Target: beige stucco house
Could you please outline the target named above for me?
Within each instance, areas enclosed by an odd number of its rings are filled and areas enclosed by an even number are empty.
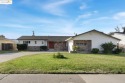
[[[0,51],[3,50],[13,50],[11,51],[17,50],[16,45],[17,44],[13,41],[6,38],[4,37],[6,36],[0,35]]]
[[[71,37],[66,40],[68,43],[68,50],[69,52],[73,51],[73,46],[79,46],[80,47],[80,51],[85,52],[89,52],[93,49],[91,48],[97,48],[101,50],[102,50],[101,46],[100,45],[107,42],[111,42],[116,45],[120,42],[120,39],[114,37],[99,31],[95,30],[92,30],[87,32]]]

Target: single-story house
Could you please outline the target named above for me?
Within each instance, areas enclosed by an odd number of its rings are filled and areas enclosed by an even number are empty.
[[[116,45],[120,42],[120,39],[117,38],[104,33],[96,30],[92,30],[87,32],[71,37],[66,40],[68,43],[68,50],[69,52],[73,51],[73,46],[78,46],[81,48],[79,50],[83,52],[90,52],[92,48],[97,48],[101,50],[102,50],[101,46],[100,45],[107,42],[111,42]]]
[[[1,51],[10,50],[17,50],[16,45],[17,44],[13,41],[9,39],[5,38],[5,36],[1,35],[0,36],[0,51],[3,50]]]
[[[64,50],[68,50],[68,46],[66,41],[65,40],[70,37],[72,36],[36,36],[35,37],[34,32],[32,36],[22,36],[17,39],[18,40],[18,44],[27,44],[28,45],[28,49],[26,50],[35,51],[39,51],[40,50],[40,46],[47,46],[49,50],[59,50],[57,51],[62,50],[63,51]]]

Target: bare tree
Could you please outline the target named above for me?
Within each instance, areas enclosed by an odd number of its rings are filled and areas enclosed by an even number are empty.
[[[75,36],[77,36],[77,33],[74,33]]]
[[[120,32],[120,28],[118,26],[115,28],[116,32]]]

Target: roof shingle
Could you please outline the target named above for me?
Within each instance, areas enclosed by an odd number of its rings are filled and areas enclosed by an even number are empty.
[[[18,40],[42,40],[55,41],[64,41],[68,38],[72,36],[20,36],[22,37],[18,38]]]

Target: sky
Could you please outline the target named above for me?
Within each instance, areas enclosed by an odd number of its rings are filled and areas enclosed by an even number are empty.
[[[13,0],[13,3],[11,4],[0,4],[0,35],[4,35],[7,37],[5,38],[15,39],[21,37],[19,36],[23,36],[32,35],[32,31],[34,31],[36,36],[70,36],[74,35],[74,33],[80,34],[81,33],[87,32],[87,31],[95,29],[106,33],[113,32],[117,26],[121,28],[123,26],[125,26],[125,0]]]

